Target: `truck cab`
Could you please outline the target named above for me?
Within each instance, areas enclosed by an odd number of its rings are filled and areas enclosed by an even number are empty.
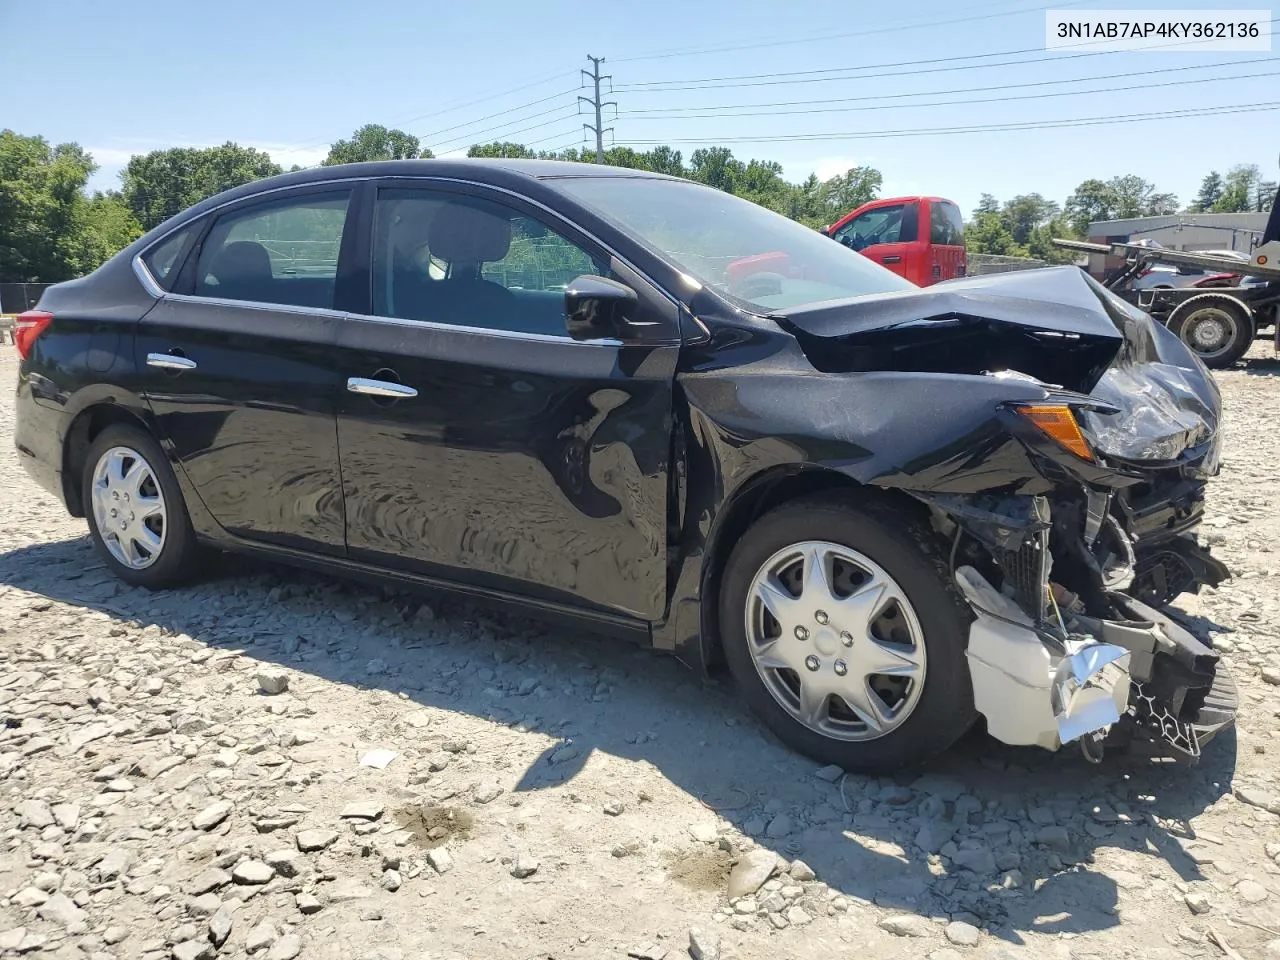
[[[913,196],[875,200],[859,207],[823,230],[830,237],[920,286],[924,286],[965,275],[967,264],[964,242],[964,226],[961,212],[955,203],[940,197]]]

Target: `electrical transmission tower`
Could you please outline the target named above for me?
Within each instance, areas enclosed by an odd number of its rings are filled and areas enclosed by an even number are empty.
[[[592,71],[582,70],[582,75],[593,83],[593,96],[589,98],[581,95],[577,99],[588,104],[594,109],[595,125],[584,123],[583,128],[594,133],[596,142],[596,163],[604,164],[604,134],[614,132],[612,127],[607,128],[603,127],[602,113],[604,108],[610,106],[617,108],[616,101],[602,101],[601,85],[602,81],[611,81],[611,76],[600,74],[600,65],[605,61],[604,57],[597,58],[588,55],[587,59],[592,61]]]

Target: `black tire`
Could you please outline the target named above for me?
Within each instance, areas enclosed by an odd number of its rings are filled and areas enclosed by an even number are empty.
[[[1168,327],[1176,335],[1211,369],[1223,369],[1233,366],[1249,349],[1256,335],[1253,319],[1247,307],[1231,296],[1220,294],[1204,294],[1187,299],[1169,314]],[[1210,318],[1219,323],[1228,320],[1232,327],[1228,338],[1222,347],[1209,351],[1198,345],[1195,333],[1197,326]]]
[[[82,478],[82,495],[88,526],[95,550],[117,577],[131,585],[151,589],[161,589],[181,584],[196,574],[203,558],[203,552],[195,537],[181,491],[167,458],[154,438],[142,429],[126,425],[112,425],[103,430],[92,442],[87,453]],[[121,562],[108,546],[98,525],[94,503],[94,475],[100,460],[105,453],[115,447],[124,447],[137,453],[149,468],[163,498],[164,510],[164,543],[147,566],[138,569]]]
[[[718,599],[720,632],[727,663],[751,708],[786,745],[820,762],[851,770],[875,772],[919,764],[946,750],[970,729],[977,718],[965,651],[972,614],[950,581],[946,560],[935,536],[910,514],[886,504],[854,502],[846,496],[821,495],[794,500],[766,514],[748,529],[731,554],[724,570]],[[756,572],[778,551],[807,540],[829,542],[854,549],[873,561],[898,583],[916,613],[928,661],[922,690],[912,712],[896,728],[875,739],[856,741],[842,740],[811,729],[781,706],[757,671],[748,646],[746,619],[747,595]]]

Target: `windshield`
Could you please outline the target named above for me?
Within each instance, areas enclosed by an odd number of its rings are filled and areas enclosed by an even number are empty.
[[[914,285],[830,238],[774,212],[713,188],[677,180],[613,177],[564,178],[555,185],[639,239],[687,275],[758,312],[769,312],[818,302],[913,289]]]

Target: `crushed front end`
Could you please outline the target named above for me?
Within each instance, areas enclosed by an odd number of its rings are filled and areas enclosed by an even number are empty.
[[[1234,720],[1237,697],[1216,652],[1162,611],[1178,595],[1222,582],[1230,573],[1196,538],[1208,480],[1219,471],[1221,398],[1209,372],[1176,337],[1073,267],[947,282],[917,293],[852,305],[789,311],[779,317],[819,371],[865,374],[840,384],[857,403],[845,420],[824,412],[821,427],[859,437],[871,454],[838,464],[858,480],[907,494],[927,505],[950,556],[951,575],[974,613],[967,652],[977,707],[994,736],[1007,743],[1056,749],[1077,742],[1095,760],[1108,741],[1140,735],[1195,758],[1205,743]]]

